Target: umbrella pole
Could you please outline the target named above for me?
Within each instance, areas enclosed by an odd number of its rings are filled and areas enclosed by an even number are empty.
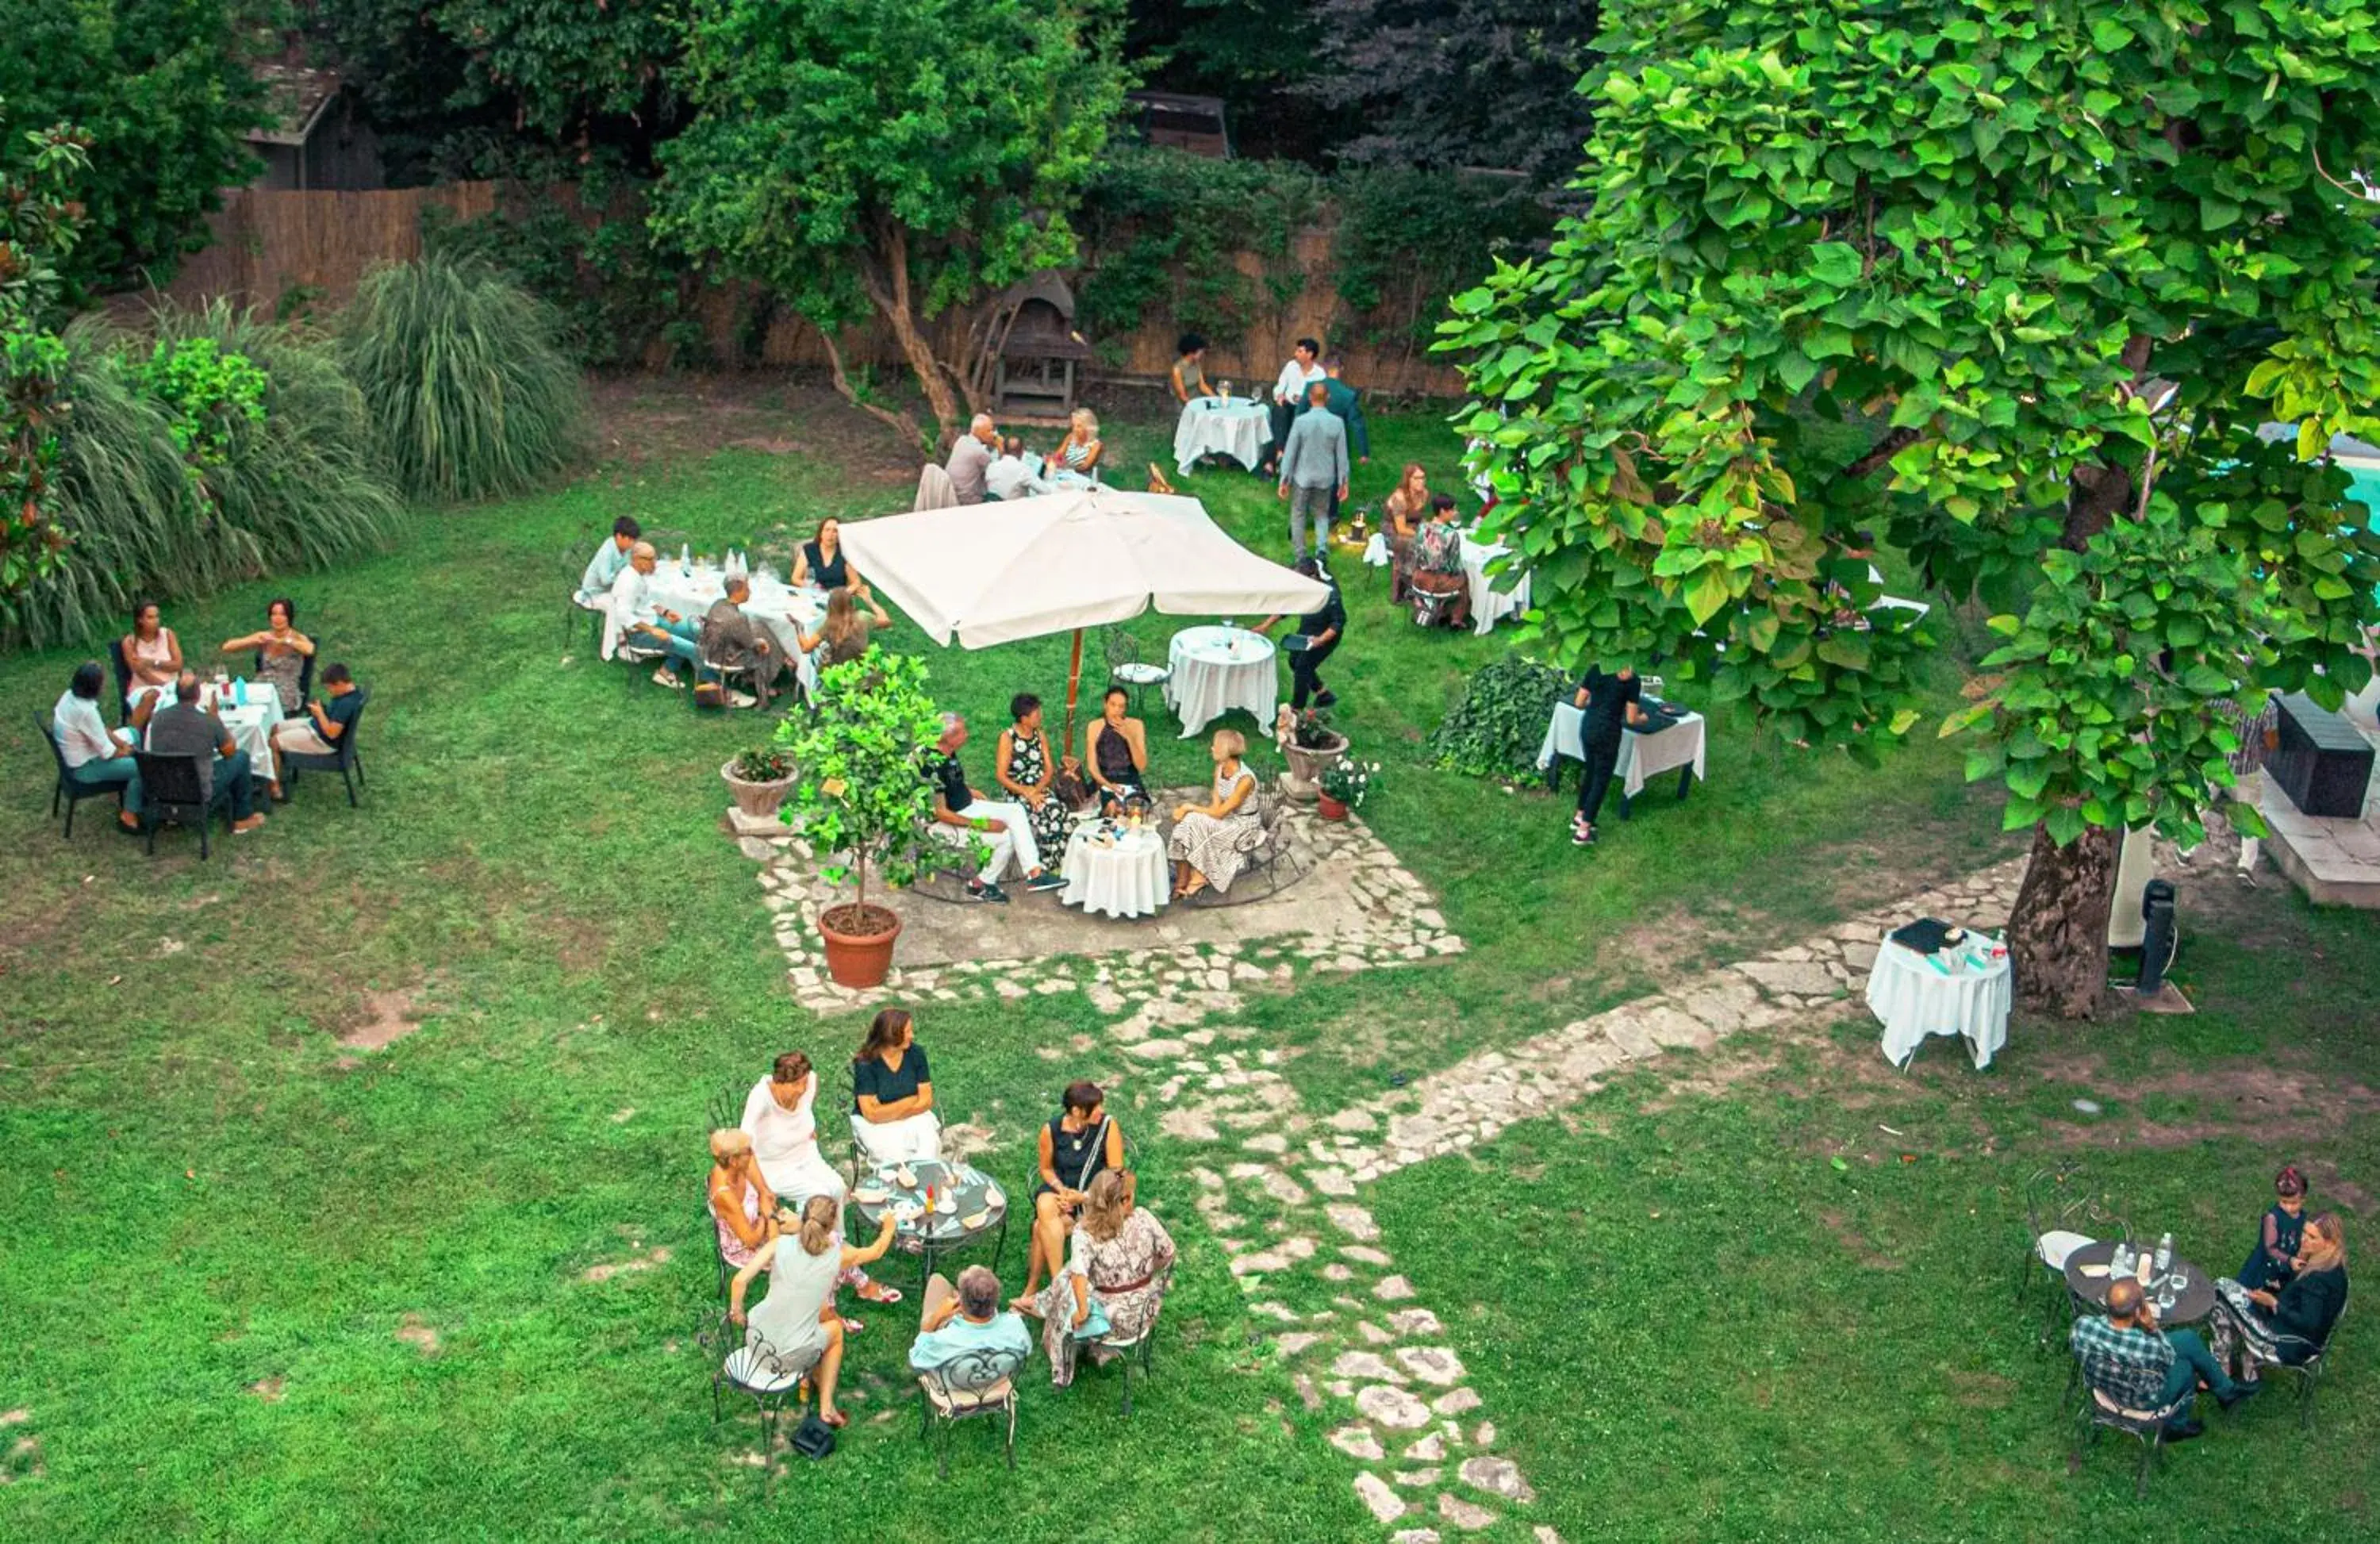
[[[1064,734],[1059,754],[1062,760],[1073,743],[1082,664],[1083,644],[1083,629],[1076,627],[1073,633],[1073,637],[1066,705]]]

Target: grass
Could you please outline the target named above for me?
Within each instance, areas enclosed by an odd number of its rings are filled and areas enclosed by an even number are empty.
[[[167,616],[191,653],[253,626],[267,592],[292,592],[312,633],[374,690],[362,811],[320,783],[207,865],[170,834],[152,862],[87,810],[70,846],[42,828],[47,766],[25,723],[53,701],[75,656],[55,650],[0,661],[11,843],[0,867],[0,1410],[22,1409],[43,1472],[0,1488],[0,1535],[25,1541],[115,1537],[638,1538],[747,1528],[759,1521],[746,1435],[713,1431],[690,1335],[711,1288],[698,1218],[704,1100],[796,1045],[831,1063],[862,1026],[791,1009],[749,865],[718,832],[717,767],[764,726],[709,716],[562,643],[561,599],[601,530],[624,511],[714,547],[902,504],[905,485],[822,456],[727,453],[648,468],[611,465],[554,493],[418,518],[398,552],[337,571],[252,586]],[[1837,1063],[1775,1071],[1654,1115],[1609,1094],[1575,1124],[1522,1127],[1468,1166],[1408,1170],[1371,1199],[1428,1301],[1484,1306],[1451,1335],[1565,1537],[2045,1537],[2074,1529],[2128,1477],[2107,1453],[2068,1482],[2047,1408],[2063,1368],[2010,1339],[2009,1184],[2069,1089],[2021,1067],[2034,1032],[2022,1026],[2002,1069],[1979,1079],[1937,1056],[1856,1112],[1828,1095]],[[1657,792],[1592,855],[1561,841],[1565,804],[1427,769],[1420,740],[1501,638],[1422,635],[1398,623],[1378,575],[1343,570],[1354,623],[1336,672],[1343,726],[1391,775],[1367,813],[1474,947],[1460,959],[1255,998],[1243,1020],[1305,1052],[1289,1068],[1316,1112],[1641,992],[1651,979],[1782,942],[1912,887],[2006,856],[1995,806],[1929,738],[1876,774],[1777,745],[1719,710],[1707,784],[1680,807]],[[852,1356],[856,1422],[830,1465],[793,1468],[774,1506],[813,1536],[1038,1540],[1086,1526],[1118,1538],[1297,1540],[1379,1538],[1251,1322],[1189,1200],[1191,1151],[1143,1130],[1149,1194],[1186,1251],[1151,1382],[1123,1426],[1103,1374],[1058,1397],[1029,1373],[1017,1478],[969,1429],[944,1484],[923,1465],[899,1370],[914,1307],[873,1314]],[[2369,1049],[2339,1014],[2372,929],[2279,903],[2271,954],[2210,942],[2184,956],[2231,1009],[2048,1045],[2103,1052],[2103,1084],[2295,1057],[2369,1081]],[[2322,1529],[2367,1507],[2371,1354],[2351,1342],[2316,1445],[2216,1439],[2175,1456],[2162,1480],[2200,1532]],[[1103,1021],[1074,995],[924,1013],[948,1113],[993,1125],[1013,1188],[1060,1082],[1124,1070],[1106,1045],[1060,1064],[1035,1054]],[[2109,1183],[2245,1235],[2274,1155],[2241,1137],[2109,1161]],[[945,653],[899,627],[892,646],[925,650],[940,699],[990,726],[1012,690],[1062,693],[1063,639]],[[1993,1149],[1854,1169],[1861,1199],[1808,1141],[1947,1112],[1984,1121]],[[1451,486],[1454,442],[1434,419],[1385,417],[1356,498],[1377,500],[1409,456]],[[1254,479],[1203,473],[1187,489],[1261,550],[1286,552],[1282,510]],[[2293,1149],[2369,1178],[2369,1121]],[[1870,1280],[1816,1209],[1912,1263]],[[1157,730],[1159,778],[1195,781],[1203,747]],[[2018,1384],[2002,1406],[1961,1404],[1970,1368]],[[411,1030],[378,1052],[338,1040],[370,1025]],[[668,1263],[588,1283],[589,1266],[649,1258]],[[1114,440],[1153,449],[1158,430],[1110,424]]]

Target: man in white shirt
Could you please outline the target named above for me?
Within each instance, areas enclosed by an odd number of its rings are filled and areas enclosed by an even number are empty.
[[[589,602],[608,592],[618,576],[627,565],[632,548],[641,536],[640,525],[632,517],[623,516],[615,521],[612,536],[601,545],[587,565],[577,593],[580,602]]]
[[[959,504],[965,505],[980,505],[987,492],[987,475],[999,440],[994,421],[989,414],[978,413],[972,419],[968,431],[952,446],[945,467]]]
[[[674,658],[691,665],[697,661],[698,626],[674,612],[654,606],[650,594],[650,577],[657,566],[657,551],[650,542],[638,541],[632,546],[627,565],[613,582],[608,603],[613,622],[613,650],[619,640],[633,638],[639,646],[662,648]],[[674,690],[683,684],[666,662],[655,671],[655,681]]]
[[[1041,458],[1026,451],[1021,438],[1010,437],[1002,443],[1002,454],[990,464],[986,473],[987,491],[993,497],[1004,501],[1041,495],[1052,491],[1041,476],[1043,464]]]
[[[54,707],[52,730],[71,780],[81,786],[116,786],[122,788],[119,824],[128,832],[140,831],[142,790],[138,766],[129,754],[136,745],[131,736],[107,727],[97,705],[106,678],[99,662],[88,661],[77,668],[68,689]]]
[[[1326,378],[1326,372],[1320,361],[1321,344],[1312,337],[1303,337],[1297,340],[1292,359],[1284,365],[1275,383],[1270,412],[1271,436],[1269,456],[1259,474],[1273,472],[1286,444],[1290,428],[1312,384]]]

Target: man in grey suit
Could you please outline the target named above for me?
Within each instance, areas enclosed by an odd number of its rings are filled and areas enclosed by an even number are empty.
[[[1330,510],[1347,495],[1350,466],[1346,426],[1339,417],[1325,409],[1329,395],[1327,384],[1318,381],[1307,389],[1309,410],[1301,413],[1291,429],[1280,463],[1278,496],[1291,502],[1290,530],[1293,559],[1307,556],[1307,530],[1311,526],[1314,550],[1318,554],[1329,537]]]

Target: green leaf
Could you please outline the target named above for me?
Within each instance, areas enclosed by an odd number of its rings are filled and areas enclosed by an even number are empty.
[[[1812,271],[1818,280],[1837,288],[1845,288],[1858,282],[1862,275],[1864,261],[1861,252],[1845,242],[1827,241],[1815,244],[1812,249]]]

